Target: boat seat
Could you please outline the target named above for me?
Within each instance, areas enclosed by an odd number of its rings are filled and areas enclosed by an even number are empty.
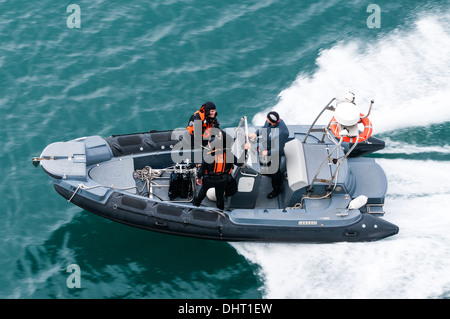
[[[287,179],[289,187],[292,191],[296,191],[304,187],[309,185],[303,143],[297,139],[293,139],[285,144],[284,151],[285,152],[286,170]]]
[[[259,192],[261,178],[261,174],[249,167],[238,167],[234,172],[233,176],[237,182],[238,188],[237,192],[232,196],[228,198],[228,208],[246,208],[253,209],[256,205]]]

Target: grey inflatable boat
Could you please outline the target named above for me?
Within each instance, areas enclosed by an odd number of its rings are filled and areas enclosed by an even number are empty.
[[[249,133],[257,129],[248,125],[244,116],[238,127],[225,129],[233,139],[232,152],[245,152],[244,165],[234,168],[232,173],[237,185],[237,193],[227,197],[224,211],[217,209],[213,191],[198,208],[191,203],[200,186],[196,183],[197,165],[193,165],[194,155],[203,149],[182,148],[187,139],[187,130],[154,131],[106,137],[92,136],[50,144],[33,161],[36,166],[40,165],[51,179],[57,192],[70,202],[86,210],[123,224],[163,233],[226,241],[308,242],[373,241],[397,234],[399,230],[397,226],[384,219],[384,204],[387,187],[386,175],[374,158],[362,157],[384,148],[384,142],[370,135],[366,128],[370,122],[363,122],[365,129],[362,133],[357,124],[368,117],[361,114],[349,103],[332,99],[324,108],[312,125],[288,125],[289,137],[279,164],[284,177],[281,195],[271,199],[266,196],[271,190],[271,179],[266,175],[267,167],[253,145],[246,152],[241,145],[247,142]],[[333,120],[327,125],[318,126],[316,122],[326,111],[333,112]],[[178,188],[174,190],[174,179],[178,180]]]

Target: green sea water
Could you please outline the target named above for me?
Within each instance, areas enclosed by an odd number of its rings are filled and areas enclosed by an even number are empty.
[[[448,1],[375,1],[379,9],[379,27],[370,27],[375,18],[366,1],[205,1],[201,0],[111,1],[98,0],[48,1],[0,0],[0,164],[0,298],[392,298],[450,298],[450,189],[448,185],[450,174],[450,8]],[[103,219],[69,203],[55,192],[49,177],[30,163],[49,143],[93,135],[105,136],[152,130],[164,130],[185,126],[190,115],[208,100],[216,104],[222,127],[235,126],[244,114],[256,125],[262,124],[267,111],[276,110],[288,124],[309,124],[332,97],[341,96],[349,90],[355,93],[358,104],[365,112],[372,98],[376,101],[371,116],[376,136],[386,141],[386,148],[373,155],[387,173],[389,184],[385,218],[400,227],[400,234],[375,243],[304,244],[228,243],[165,235],[133,228]],[[67,267],[72,264],[80,266],[81,288],[69,288]],[[79,6],[79,16],[72,16],[76,11],[66,10],[71,3]],[[73,22],[79,22],[79,28],[71,28]]]

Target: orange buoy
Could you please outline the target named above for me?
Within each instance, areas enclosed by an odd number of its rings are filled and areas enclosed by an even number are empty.
[[[346,136],[342,137],[342,140],[349,143],[362,142],[366,140],[371,136],[373,131],[372,124],[368,117],[362,118],[365,116],[362,114],[360,114],[361,120],[358,122],[363,124],[364,126],[364,131],[360,133],[357,137],[352,137]],[[333,117],[330,123],[330,128],[334,136],[338,137],[336,138],[341,138],[339,135],[340,131],[339,130],[339,124],[334,117]]]

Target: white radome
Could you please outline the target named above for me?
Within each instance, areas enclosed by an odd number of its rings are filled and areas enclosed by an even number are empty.
[[[355,104],[348,102],[341,102],[337,104],[335,112],[335,118],[339,124],[340,124],[344,126],[351,126],[355,125],[359,122],[360,118],[360,114],[359,109]]]

